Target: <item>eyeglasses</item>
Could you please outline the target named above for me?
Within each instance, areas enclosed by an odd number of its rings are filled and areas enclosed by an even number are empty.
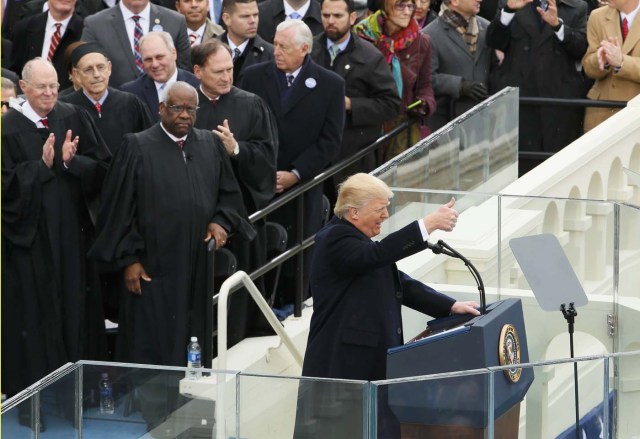
[[[195,115],[199,107],[197,106],[194,107],[181,105],[166,105],[166,108],[170,109],[174,114],[178,115],[184,112],[185,111],[190,115]]]
[[[406,9],[410,9],[408,10],[412,12],[416,10],[416,4],[412,3],[396,3],[393,8],[397,11],[402,12]]]
[[[48,90],[55,90],[55,91],[59,90],[60,86],[60,84],[59,83],[47,84],[35,84],[28,82],[26,83],[38,91],[42,92]]]
[[[106,64],[100,64],[95,66],[91,66],[81,69],[76,69],[79,71],[83,74],[87,76],[92,75],[97,70],[98,73],[104,73],[107,71],[108,65]]]
[[[10,103],[9,101],[3,101],[5,100],[1,101],[0,102],[1,102],[1,106],[3,107],[5,106],[9,107]]]

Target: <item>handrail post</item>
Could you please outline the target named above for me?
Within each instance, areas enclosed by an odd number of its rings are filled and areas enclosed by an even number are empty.
[[[295,285],[297,286],[294,297],[294,317],[301,317],[302,311],[302,303],[304,296],[304,254],[305,250],[301,250],[296,257],[296,276]],[[296,219],[297,229],[296,244],[301,244],[304,239],[304,193],[297,197],[297,212]]]

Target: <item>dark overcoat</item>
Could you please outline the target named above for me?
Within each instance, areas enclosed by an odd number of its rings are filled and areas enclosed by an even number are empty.
[[[316,235],[311,278],[311,288],[314,308],[303,369],[303,376],[366,380],[386,379],[386,361],[387,349],[403,343],[401,308],[403,304],[418,311],[437,317],[447,316],[455,300],[438,292],[398,270],[395,262],[426,248],[418,223],[414,222],[378,241],[373,241],[346,220],[335,217]]]

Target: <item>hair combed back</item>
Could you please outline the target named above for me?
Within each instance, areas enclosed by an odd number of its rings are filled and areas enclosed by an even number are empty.
[[[334,214],[340,218],[343,218],[350,208],[361,208],[374,199],[389,199],[393,197],[393,193],[387,185],[387,184],[378,178],[364,173],[359,173],[351,176],[341,183],[339,187],[338,198],[334,210]]]
[[[290,28],[295,28],[295,32],[293,37],[292,42],[295,47],[300,47],[305,44],[309,45],[308,46],[307,53],[310,53],[312,51],[313,43],[313,35],[310,29],[306,23],[302,20],[298,19],[292,19],[281,22],[276,28],[276,32],[281,32],[286,30]]]

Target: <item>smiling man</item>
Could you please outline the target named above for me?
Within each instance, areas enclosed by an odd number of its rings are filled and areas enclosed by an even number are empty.
[[[59,83],[53,64],[41,58],[36,58],[25,65],[20,83],[27,101],[13,107],[2,118],[2,232],[3,246],[2,269],[2,306],[6,311],[2,317],[2,362],[3,392],[14,394],[66,363],[86,359],[106,359],[106,342],[100,290],[95,264],[87,263],[85,256],[94,234],[89,205],[96,203],[111,155],[86,110],[57,101]]]
[[[155,120],[159,120],[159,103],[164,90],[175,81],[184,81],[196,88],[200,86],[198,79],[190,72],[177,67],[177,53],[170,34],[163,32],[150,32],[140,40],[140,49],[145,73],[140,77],[121,86],[120,90],[132,93],[142,99],[150,110],[151,115]]]
[[[73,67],[73,75],[80,84],[81,89],[63,97],[59,100],[85,108],[92,117],[110,150],[114,154],[120,146],[124,134],[141,131],[151,126],[153,121],[146,106],[137,96],[109,87],[109,82],[112,66],[103,48],[95,43],[85,43],[77,47],[71,54],[71,60]]]

